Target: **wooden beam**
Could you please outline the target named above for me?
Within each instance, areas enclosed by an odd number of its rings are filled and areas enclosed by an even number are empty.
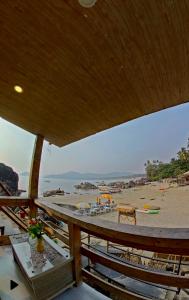
[[[40,135],[37,135],[36,138],[33,152],[33,156],[31,166],[30,173],[29,190],[29,194],[30,202],[29,200],[30,213],[30,217],[35,217],[36,215],[37,208],[34,202],[34,199],[38,198],[38,190],[39,176],[41,157],[42,151],[44,138]]]
[[[59,231],[49,224],[50,223],[45,221],[41,219],[40,219],[43,224],[47,227],[50,227],[53,231],[54,236],[61,240],[63,242],[68,246],[69,246],[69,238],[60,233]]]
[[[5,235],[1,235],[3,236],[0,236],[0,246],[10,245],[10,241],[9,236]]]
[[[26,216],[28,216],[28,212],[21,206],[19,206],[19,209],[24,212]]]
[[[0,207],[3,206],[15,207],[16,206],[28,206],[29,204],[29,200],[28,198],[24,198],[12,196],[13,197],[7,197],[1,196],[0,199]]]
[[[127,299],[128,300],[150,300],[150,298],[147,298],[143,296],[138,295],[123,289],[116,286],[110,283],[109,283],[95,275],[84,269],[82,269],[83,280],[92,286],[94,285],[99,287],[103,290],[110,293],[111,300],[112,299],[114,299],[113,295],[114,296],[116,295],[115,299],[123,300]]]
[[[14,222],[21,228],[26,231],[27,231],[27,225],[16,215],[15,214],[15,213],[11,211],[12,210],[7,207],[1,207],[1,210]]]
[[[51,221],[50,220],[45,222],[54,228],[54,229],[59,230],[61,230],[65,236],[69,239],[69,234],[66,230],[62,228],[60,229],[60,227]]]
[[[8,189],[3,182],[0,181],[0,186],[3,190],[7,196],[11,196],[11,193]]]
[[[79,226],[73,225],[75,224],[68,223],[69,233],[69,237],[70,253],[72,257],[73,255],[73,273],[74,279],[77,285],[81,282],[82,278],[81,265],[81,234]]]
[[[82,246],[81,251],[81,253],[91,259],[92,262],[97,262],[124,275],[132,278],[154,283],[159,284],[175,287],[184,288],[189,288],[189,278],[165,272],[164,273],[159,271],[155,272],[145,268],[135,266],[135,265],[128,264],[115,260],[117,259],[111,258],[106,256],[101,253],[100,254],[95,251],[85,248],[87,247]]]
[[[38,135],[36,137],[34,148],[32,161],[30,173],[29,192],[29,198],[32,199],[38,198],[38,189],[39,175],[41,158],[43,143],[44,139],[42,136]]]

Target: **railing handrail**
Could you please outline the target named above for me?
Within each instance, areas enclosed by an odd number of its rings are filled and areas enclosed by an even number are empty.
[[[127,246],[145,250],[158,252],[163,253],[185,255],[189,255],[189,228],[166,228],[152,227],[133,225],[119,224],[104,220],[95,219],[94,217],[86,216],[85,217],[74,215],[73,212],[65,208],[59,206],[46,200],[40,199],[36,199],[35,204],[39,207],[47,211],[51,215],[61,219],[67,223],[71,223],[75,225],[79,226],[82,231],[109,241]]]
[[[28,206],[29,201],[30,199],[26,197],[12,196],[0,196],[0,207],[3,206]]]
[[[94,274],[91,273],[84,269],[82,269],[82,275],[91,282],[95,284],[100,287],[100,288],[110,292],[118,297],[118,299],[137,300],[150,300],[152,299],[150,296],[150,298],[140,295],[138,295],[132,292],[125,289],[121,288],[106,281],[99,277]]]
[[[155,271],[149,268],[150,267],[140,266],[140,267],[136,265],[132,264],[128,264],[124,262],[119,261],[112,257],[111,258],[106,255],[90,249],[85,246],[81,246],[81,254],[89,258],[94,262],[94,261],[118,272],[128,277],[129,277],[141,280],[148,282],[156,283],[168,286],[176,287],[185,288],[189,286],[189,278],[174,274],[168,273],[170,272]]]

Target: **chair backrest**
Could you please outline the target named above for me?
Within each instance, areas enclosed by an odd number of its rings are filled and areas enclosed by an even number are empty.
[[[5,226],[0,226],[0,233],[1,237],[3,234],[4,236]]]

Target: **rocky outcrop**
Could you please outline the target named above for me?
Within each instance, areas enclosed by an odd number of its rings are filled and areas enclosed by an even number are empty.
[[[78,185],[74,185],[74,186],[76,189],[91,190],[97,189],[97,185],[96,187],[95,185],[90,183],[91,182],[80,182],[82,183]]]
[[[141,186],[146,184],[147,180],[146,178],[142,177],[142,178],[135,180],[130,180],[129,182],[119,181],[115,182],[111,182],[108,184],[106,185],[109,187],[122,190],[123,189],[132,188],[137,186]]]
[[[8,190],[9,190],[12,195],[17,195],[19,194],[18,187],[19,176],[18,175],[11,167],[4,165],[6,164],[0,163],[0,180]],[[4,192],[2,191],[0,191],[0,195],[4,194]]]

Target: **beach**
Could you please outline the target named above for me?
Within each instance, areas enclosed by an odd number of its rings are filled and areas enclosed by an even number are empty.
[[[147,204],[160,207],[160,213],[152,215],[139,212],[137,212],[137,225],[143,225],[152,227],[165,227],[169,228],[184,227],[189,227],[189,186],[185,186],[179,187],[175,185],[170,185],[167,183],[155,183],[157,182],[146,185],[132,188],[128,189],[124,189],[121,193],[113,194],[112,197],[116,204],[131,206],[139,209],[143,209],[144,205]],[[82,195],[78,194],[73,194],[62,196],[58,196],[43,198],[50,202],[62,204],[76,204],[80,202],[85,202],[87,203],[96,201],[96,197],[100,195],[97,190],[94,194],[86,194]],[[118,214],[117,210],[112,212],[95,216],[92,218],[97,218],[114,222],[118,222]]]

